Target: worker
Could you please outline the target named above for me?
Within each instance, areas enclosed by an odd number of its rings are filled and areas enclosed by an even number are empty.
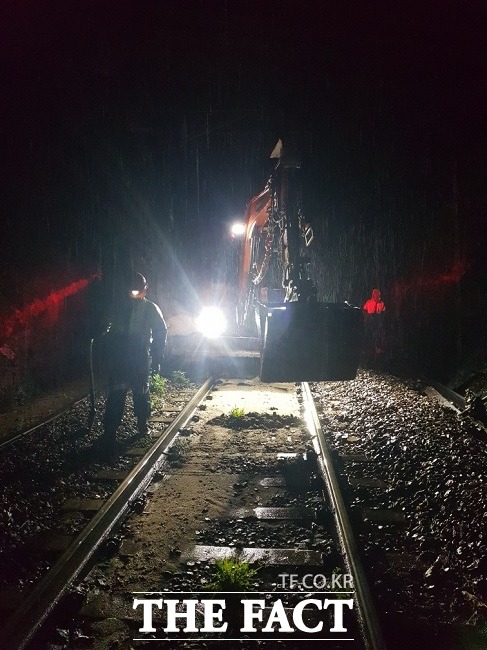
[[[151,405],[149,385],[150,369],[150,357],[152,357],[152,372],[159,372],[163,361],[167,335],[167,328],[160,308],[154,303],[146,299],[148,285],[144,276],[136,272],[125,287],[122,294],[112,310],[106,338],[109,371],[108,376],[108,394],[103,422],[104,430],[104,450],[109,457],[113,454],[117,429],[123,417],[127,392],[130,388],[132,392],[134,412],[137,419],[137,428],[140,435],[148,434],[148,421],[151,411]]]
[[[362,309],[368,314],[382,314],[385,310],[385,305],[381,298],[381,292],[377,289],[373,289],[371,296],[371,298],[366,301]]]
[[[372,362],[377,359],[383,353],[384,343],[384,329],[383,316],[386,309],[385,305],[381,298],[381,294],[380,290],[375,288],[372,292],[371,297],[364,303],[363,308],[365,323],[365,354],[367,362]]]

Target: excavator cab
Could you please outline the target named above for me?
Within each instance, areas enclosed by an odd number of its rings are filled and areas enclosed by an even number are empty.
[[[285,150],[280,140],[270,158],[277,158],[277,164],[264,190],[250,201],[246,214],[246,230],[240,260],[237,317],[238,325],[245,329],[257,321],[261,344],[261,380],[267,382],[332,381],[350,380],[355,378],[361,353],[363,320],[361,310],[346,303],[339,304],[319,302],[316,297],[317,292],[309,277],[307,258],[303,253],[313,240],[312,228],[305,220],[302,213],[300,173],[301,163],[290,146]]]

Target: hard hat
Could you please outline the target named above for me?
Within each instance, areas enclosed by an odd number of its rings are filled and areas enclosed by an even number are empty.
[[[131,280],[129,288],[132,296],[136,297],[143,293],[147,288],[147,282],[145,277],[140,273],[134,273]]]

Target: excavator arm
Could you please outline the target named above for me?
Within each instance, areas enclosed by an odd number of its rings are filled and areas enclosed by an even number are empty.
[[[277,163],[263,191],[249,201],[245,215],[245,233],[240,254],[237,307],[237,323],[241,331],[258,332],[261,340],[261,380],[266,381],[317,381],[354,379],[358,367],[362,338],[362,311],[345,303],[318,303],[316,289],[310,277],[306,249],[313,241],[313,232],[309,223],[304,219],[302,207],[301,162],[291,149],[286,150],[280,140],[271,155]]]

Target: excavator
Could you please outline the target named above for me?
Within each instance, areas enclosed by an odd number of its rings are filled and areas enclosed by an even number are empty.
[[[318,301],[316,288],[309,275],[309,257],[306,253],[314,238],[313,229],[303,216],[301,172],[301,160],[294,147],[279,140],[271,155],[275,166],[262,192],[250,200],[245,213],[244,230],[239,261],[237,300],[237,324],[240,334],[259,335],[261,352],[260,380],[266,382],[331,381],[351,380],[355,378],[361,353],[363,321],[361,310],[346,303],[327,303]]]

